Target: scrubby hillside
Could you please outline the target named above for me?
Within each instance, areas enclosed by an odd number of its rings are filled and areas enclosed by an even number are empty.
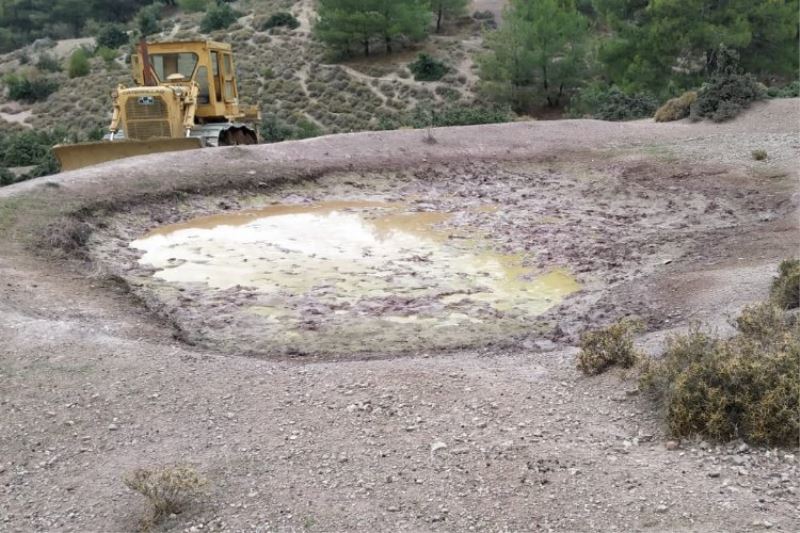
[[[208,33],[201,32],[202,13],[185,13],[178,9],[167,10],[161,26],[165,30],[149,39],[154,40],[209,38],[231,43],[234,47],[242,101],[260,104],[267,122],[299,130],[297,135],[398,127],[411,124],[420,113],[433,107],[440,108],[471,102],[474,97],[473,86],[476,78],[470,53],[481,47],[481,28],[486,22],[468,16],[449,26],[443,34],[432,36],[423,43],[392,55],[338,62],[310,37],[313,16],[313,0],[245,0],[232,4],[243,16],[227,29]],[[0,105],[0,131],[8,131],[21,124],[39,130],[63,127],[80,136],[90,136],[91,131],[105,125],[110,117],[110,93],[118,83],[131,83],[125,58],[130,46],[122,45],[113,61],[93,56],[89,75],[72,79],[62,72],[54,74],[60,87],[44,100],[36,103],[12,102],[6,92]],[[36,71],[42,57],[65,61],[79,44],[94,46],[94,39],[62,42],[42,41],[5,55],[2,60],[2,74]],[[422,51],[445,60],[449,70],[440,81],[416,82],[407,67]],[[277,12],[291,12],[301,24],[296,28],[280,27],[263,29],[267,19]]]

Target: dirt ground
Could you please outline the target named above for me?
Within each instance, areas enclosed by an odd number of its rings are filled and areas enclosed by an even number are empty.
[[[797,451],[688,440],[673,447],[650,400],[638,391],[635,379],[615,372],[589,379],[575,371],[575,339],[582,329],[631,313],[646,317],[649,328],[638,344],[656,354],[665,335],[700,320],[723,329],[728,316],[748,303],[764,298],[778,261],[798,252],[798,103],[797,99],[763,103],[730,124],[572,121],[435,129],[433,143],[420,131],[351,134],[283,144],[143,157],[0,188],[0,482],[0,529],[7,531],[132,531],[149,512],[143,499],[123,486],[121,476],[134,468],[188,462],[209,479],[209,491],[197,504],[154,529],[172,531],[792,531],[800,529]],[[495,201],[502,209],[482,214],[498,246],[538,249],[528,259],[535,268],[569,267],[584,289],[541,318],[549,326],[505,344],[473,342],[469,347],[381,354],[380,349],[323,356],[242,355],[241,346],[216,344],[212,335],[197,335],[196,316],[136,287],[137,267],[126,243],[159,225],[289,195],[318,199],[356,196],[426,194],[437,207],[457,213],[469,202]],[[230,329],[237,342],[265,340]],[[769,152],[766,163],[751,160],[755,147]]]

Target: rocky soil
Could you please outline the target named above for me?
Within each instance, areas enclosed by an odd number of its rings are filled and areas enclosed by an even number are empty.
[[[120,478],[134,468],[190,463],[209,480],[209,491],[183,512],[152,528],[157,531],[795,531],[800,530],[798,449],[751,448],[744,444],[670,440],[650,399],[638,391],[635,377],[614,372],[588,379],[575,371],[573,337],[580,326],[634,310],[650,317],[649,332],[637,342],[656,354],[664,335],[698,320],[724,326],[726,315],[764,297],[778,260],[797,252],[798,101],[765,103],[731,124],[612,124],[578,121],[435,130],[436,144],[425,143],[423,132],[406,131],[339,136],[286,144],[143,157],[0,188],[0,529],[4,531],[134,531],[150,514],[144,498],[126,488]],[[131,234],[170,220],[146,219],[147,208],[182,220],[215,204],[205,199],[265,197],[303,189],[307,195],[325,194],[345,173],[406,176],[386,182],[391,190],[402,184],[426,192],[442,187],[439,202],[456,207],[458,194],[496,196],[519,210],[525,223],[486,218],[517,241],[530,219],[557,208],[569,224],[541,229],[553,258],[599,272],[587,298],[586,318],[570,312],[557,318],[567,324],[563,340],[533,339],[510,348],[482,347],[383,358],[287,359],[255,358],[180,341],[172,324],[148,310],[85,249],[91,238],[122,231],[122,219],[133,221]],[[759,145],[771,154],[766,163],[753,162],[749,147]],[[587,250],[571,250],[571,239],[581,239]],[[581,232],[594,224],[598,241]],[[321,191],[302,182],[317,178]],[[591,205],[596,195],[609,205]],[[64,256],[66,242],[76,247]]]

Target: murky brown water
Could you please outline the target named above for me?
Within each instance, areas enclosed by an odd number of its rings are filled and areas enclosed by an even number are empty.
[[[467,226],[449,227],[450,213],[411,211],[405,204],[368,201],[336,201],[301,205],[273,205],[262,209],[199,218],[185,223],[162,227],[130,245],[145,252],[139,262],[157,268],[156,277],[172,283],[201,283],[212,289],[226,289],[237,286],[253,287],[262,297],[246,311],[291,335],[310,297],[327,309],[333,322],[377,320],[394,327],[449,328],[493,321],[498,314],[512,313],[515,317],[534,316],[547,310],[580,287],[568,273],[559,270],[537,275],[523,265],[523,256],[502,254],[492,250],[491,242]]]

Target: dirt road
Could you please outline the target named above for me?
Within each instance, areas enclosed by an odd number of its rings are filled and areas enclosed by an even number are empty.
[[[307,358],[245,357],[209,344],[189,345],[174,327],[182,322],[154,299],[144,308],[131,281],[109,277],[110,264],[97,260],[98,238],[122,234],[125,219],[136,231],[226,208],[219,203],[326,189],[326,196],[346,193],[341,175],[360,176],[345,186],[365,190],[398,171],[416,176],[408,185],[418,191],[439,190],[442,203],[487,194],[505,198],[512,219],[511,189],[535,198],[512,198],[527,214],[534,206],[572,222],[548,237],[554,263],[567,258],[591,269],[579,276],[595,297],[555,317],[575,334],[583,326],[613,318],[619,311],[646,313],[653,320],[639,343],[655,351],[665,333],[697,319],[724,325],[725,314],[764,297],[777,261],[796,252],[798,240],[798,100],[781,100],[759,105],[731,124],[610,124],[593,121],[562,121],[434,130],[435,144],[419,131],[356,134],[274,145],[144,157],[0,188],[0,499],[0,528],[4,531],[131,531],[148,513],[143,499],[123,486],[121,476],[132,468],[191,463],[210,480],[210,488],[199,504],[155,528],[172,531],[632,531],[798,531],[798,452],[689,441],[672,450],[651,402],[637,391],[636,382],[616,373],[586,379],[575,370],[572,337],[532,336],[511,347],[484,346],[379,357]],[[645,213],[639,193],[651,195],[655,219],[650,224],[616,217]],[[631,228],[650,232],[645,241],[661,240],[658,254],[648,256]],[[581,233],[588,248],[569,249],[570,239]],[[768,150],[767,163],[751,160],[755,148]],[[512,222],[496,220],[497,230],[511,230]],[[585,198],[602,198],[593,209]]]

